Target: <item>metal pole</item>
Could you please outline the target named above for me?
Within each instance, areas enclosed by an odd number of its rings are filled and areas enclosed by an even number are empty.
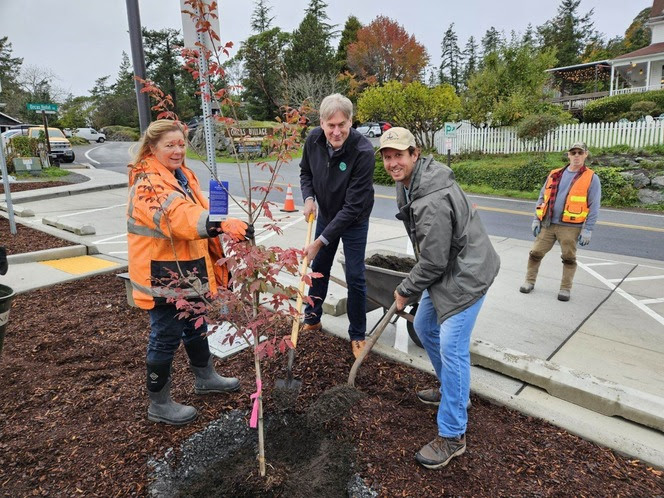
[[[207,46],[204,38],[205,33],[198,31],[198,41],[200,45],[198,48],[199,54],[198,60],[199,70],[199,79],[201,91],[202,108],[207,158],[208,165],[213,174],[214,179],[218,179],[215,157],[216,153],[215,144],[214,121],[212,117],[210,83],[207,75],[208,67],[203,48]],[[200,15],[199,10],[196,14]]]
[[[46,142],[46,146],[48,154],[49,161],[50,163],[51,151],[50,142],[49,138],[48,127],[48,123],[45,111],[42,110],[42,121],[44,129],[45,136]]]
[[[0,139],[0,165],[2,173],[8,216],[10,227],[10,232],[12,235],[16,235],[17,231],[15,222],[12,202],[8,175],[8,171],[4,154],[4,147]]]
[[[142,41],[141,26],[138,0],[126,0],[127,11],[131,50],[133,66],[135,76],[145,80],[146,77],[145,62]],[[147,93],[141,93],[142,84],[135,80],[135,87],[139,119],[139,125],[141,134],[146,130],[151,120],[149,97]]]

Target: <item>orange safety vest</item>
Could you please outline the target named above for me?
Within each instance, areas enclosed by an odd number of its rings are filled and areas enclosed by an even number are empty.
[[[190,189],[195,201],[183,191],[174,174],[152,156],[148,156],[140,166],[130,169],[129,180],[130,187],[127,214],[128,263],[134,301],[139,308],[151,309],[157,304],[165,304],[170,297],[196,298],[207,293],[215,294],[219,286],[226,286],[228,282],[228,271],[226,266],[220,266],[215,263],[224,256],[219,237],[209,237],[206,228],[206,222],[209,215],[207,200],[200,190],[199,182],[193,172],[183,165],[181,169],[188,180]],[[169,285],[172,271],[189,280],[177,290]],[[155,202],[155,195],[158,196],[159,203]]]
[[[584,172],[572,182],[566,199],[561,221],[568,223],[584,223],[589,213],[588,200],[588,191],[590,187],[594,171],[588,168]],[[544,191],[543,202],[536,207],[536,215],[540,221],[544,218],[549,207],[549,201],[554,174],[563,170],[565,168],[559,168],[551,171],[548,176]]]

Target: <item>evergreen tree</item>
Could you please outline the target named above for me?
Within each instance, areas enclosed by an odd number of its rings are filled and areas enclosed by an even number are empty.
[[[528,23],[526,30],[523,35],[521,40],[524,45],[534,46],[536,41],[535,38],[535,32],[532,23]]]
[[[5,104],[3,112],[17,119],[22,119],[24,115],[23,109],[25,109],[26,96],[20,87],[17,79],[24,59],[12,56],[12,45],[8,40],[8,36],[0,37],[0,83],[1,87],[0,96],[0,103]]]
[[[478,69],[479,64],[478,57],[478,47],[474,37],[470,35],[463,52],[463,58],[465,59],[465,63],[462,80],[463,86],[466,87],[469,79]]]
[[[561,0],[557,15],[538,28],[541,44],[544,48],[556,48],[557,66],[568,66],[576,64],[580,61],[581,55],[587,43],[595,34],[592,20],[593,8],[582,17],[577,13],[581,0]]]
[[[283,53],[290,40],[290,35],[275,27],[263,32],[250,36],[241,46],[235,59],[242,61],[244,65],[243,92],[243,99],[247,104],[247,112],[251,118],[259,120],[271,120],[279,115],[279,104],[283,87],[283,76],[284,66]]]
[[[462,62],[462,55],[458,45],[458,37],[454,30],[454,23],[451,23],[444,35],[441,45],[442,56],[439,71],[439,78],[442,83],[450,83],[459,93],[461,80],[460,69]]]
[[[484,36],[481,41],[482,49],[482,58],[484,58],[488,55],[497,51],[501,47],[502,43],[502,37],[499,31],[497,31],[495,27],[491,26],[486,32]]]
[[[342,32],[336,56],[336,59],[338,70],[342,73],[348,70],[347,57],[347,49],[350,44],[357,41],[357,33],[362,27],[362,25],[356,16],[350,15],[346,22]]]
[[[270,29],[274,17],[270,17],[269,14],[273,7],[267,5],[265,0],[257,0],[256,5],[251,18],[251,28],[254,33],[261,33]]]
[[[297,29],[293,32],[291,45],[287,50],[284,58],[287,71],[290,77],[294,77],[298,75],[307,73],[320,74],[326,74],[335,71],[335,61],[333,51],[330,44],[331,34],[330,25],[322,21],[327,17],[319,10],[320,4],[326,5],[318,0],[312,0],[312,4],[317,4],[316,9],[309,8],[304,18]]]

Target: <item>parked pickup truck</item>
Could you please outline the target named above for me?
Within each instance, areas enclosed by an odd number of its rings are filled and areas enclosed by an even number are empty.
[[[51,155],[61,162],[71,163],[75,160],[75,155],[73,150],[71,144],[60,129],[48,127],[48,130]],[[28,129],[28,136],[32,138],[39,138],[44,135],[44,127],[33,127]]]
[[[106,135],[103,133],[97,131],[93,128],[77,128],[72,135],[83,138],[91,142],[95,142],[102,143],[106,140]]]

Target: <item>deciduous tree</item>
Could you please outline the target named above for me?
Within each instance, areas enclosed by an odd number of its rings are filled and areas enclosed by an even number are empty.
[[[461,109],[461,103],[452,86],[446,84],[431,88],[418,81],[410,83],[403,83],[396,81],[390,81],[381,87],[375,86],[364,91],[358,100],[358,119],[367,120],[387,119],[393,125],[408,128],[414,135],[419,145],[426,149],[434,148],[434,134],[442,128],[445,122],[456,120]]]
[[[383,84],[390,80],[399,80],[407,83],[418,80],[429,59],[426,49],[398,23],[384,16],[379,16],[367,26],[359,30],[357,34],[357,42],[348,45],[348,66],[361,80]]]

